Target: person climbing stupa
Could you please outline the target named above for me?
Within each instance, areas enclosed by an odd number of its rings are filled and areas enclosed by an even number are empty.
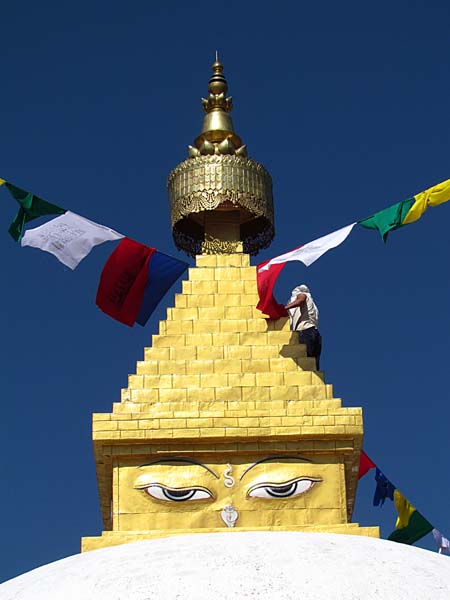
[[[316,358],[316,368],[319,370],[322,345],[322,338],[318,328],[319,311],[313,299],[309,289],[306,285],[302,284],[292,289],[290,301],[285,307],[289,312],[292,331],[298,331],[299,337],[299,342],[306,345],[307,356]]]

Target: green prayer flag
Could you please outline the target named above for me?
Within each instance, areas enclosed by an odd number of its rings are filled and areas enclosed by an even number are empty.
[[[372,216],[366,219],[359,221],[358,224],[370,229],[375,229],[379,231],[385,243],[387,239],[388,233],[401,227],[405,218],[415,201],[415,198],[411,198],[395,204],[383,210],[376,213]]]
[[[11,194],[20,206],[19,210],[9,228],[9,232],[15,241],[20,241],[23,235],[25,224],[30,221],[43,215],[64,214],[67,210],[50,203],[38,197],[7,182],[6,186]]]
[[[388,540],[411,545],[432,531],[433,527],[417,510],[414,510],[409,519],[407,526],[396,530],[388,536]]]

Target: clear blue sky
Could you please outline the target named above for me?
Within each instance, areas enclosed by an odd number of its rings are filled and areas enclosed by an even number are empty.
[[[202,119],[200,96],[205,95],[215,51],[218,47],[234,102],[233,122],[253,158],[263,163],[273,175],[276,210],[276,240],[252,262],[259,262],[332,231],[450,177],[449,86],[450,59],[448,29],[450,6],[447,1],[345,2],[164,2],[31,2],[3,3],[0,43],[1,102],[0,176],[47,199],[175,256],[165,186],[167,173],[186,156],[186,148],[200,131]],[[146,328],[129,329],[100,313],[94,302],[100,271],[113,246],[106,244],[95,251],[73,273],[45,253],[16,245],[6,233],[17,207],[3,189],[1,250],[4,288],[0,298],[2,419],[1,424],[1,580],[79,551],[80,536],[101,533],[91,435],[91,412],[109,412],[142,355],[180,284],[169,293]],[[277,291],[282,300],[295,283],[309,283],[320,309],[326,378],[345,405],[364,407],[366,451],[434,526],[449,534],[450,477],[448,473],[450,402],[449,394],[450,282],[448,275],[450,204],[430,210],[421,221],[392,234],[386,247],[374,231],[356,230],[346,243],[307,269],[298,263],[285,269]],[[395,512],[391,503],[382,509],[372,509],[373,474],[368,474],[360,487],[354,519],[365,525],[381,524],[384,537],[394,528]],[[418,545],[435,548],[429,538]]]

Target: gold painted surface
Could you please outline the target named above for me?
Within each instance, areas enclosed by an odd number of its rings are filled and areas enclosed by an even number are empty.
[[[315,360],[306,356],[305,348],[289,329],[288,319],[266,320],[255,307],[258,298],[255,267],[250,267],[248,254],[198,255],[196,268],[189,269],[188,276],[167,315],[129,380],[110,414],[96,413],[93,418],[93,437],[100,497],[105,528],[123,537],[101,537],[112,544],[150,530],[157,537],[181,532],[249,529],[301,530],[316,526],[328,531],[349,526],[356,491],[358,466],[363,432],[361,408],[343,407],[341,399],[333,397],[333,387],[325,382],[323,373],[315,371]],[[248,497],[249,487],[265,482],[257,481],[258,469],[273,483],[280,485],[308,475],[320,479],[305,494],[283,499]],[[161,498],[163,486],[176,492],[181,482],[196,487],[207,496],[176,502]],[[241,473],[250,462],[278,454],[285,455],[282,472],[271,464],[274,479],[270,480],[268,468],[257,467],[240,481]],[[226,505],[232,505],[239,515],[234,528],[228,528],[220,515]],[[174,464],[174,457],[201,461],[215,471],[218,478],[198,466]],[[224,477],[229,464],[235,484],[231,489],[224,485]],[[173,461],[140,469],[141,465],[152,463],[163,458]],[[294,464],[298,454],[315,462]],[[148,493],[158,487],[160,498]]]
[[[118,502],[114,504],[113,529],[117,531],[190,528],[196,529],[220,527],[227,528],[221,517],[221,511],[229,504],[238,512],[237,524],[242,527],[282,526],[322,524],[341,524],[346,522],[345,489],[343,468],[341,464],[313,463],[296,455],[280,458],[220,454],[212,459],[186,456],[156,459],[130,466],[127,461],[119,462]]]
[[[81,552],[85,552],[102,548],[150,539],[157,539],[177,535],[188,535],[194,532],[189,529],[182,530],[170,530],[121,532],[111,531],[103,532],[101,536],[95,537],[86,537],[82,538]],[[271,527],[267,526],[260,528],[253,527],[249,528],[241,527],[236,527],[232,529],[214,528],[205,528],[201,533],[229,533],[251,531],[295,531],[325,533],[332,533],[348,535],[366,536],[376,538],[380,537],[379,527],[360,527],[358,523],[350,523],[341,525],[323,526],[318,525],[310,526]]]

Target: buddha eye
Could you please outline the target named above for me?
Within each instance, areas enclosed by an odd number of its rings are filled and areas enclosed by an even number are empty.
[[[152,484],[139,488],[145,491],[147,494],[156,499],[174,502],[179,502],[199,500],[213,499],[214,497],[212,493],[205,488],[198,487],[194,488],[171,488],[158,484]]]
[[[265,483],[256,485],[249,489],[247,493],[247,497],[270,498],[285,498],[296,497],[309,491],[314,485],[314,484],[323,481],[319,478],[315,478],[301,477],[289,482],[277,484],[271,483]]]

